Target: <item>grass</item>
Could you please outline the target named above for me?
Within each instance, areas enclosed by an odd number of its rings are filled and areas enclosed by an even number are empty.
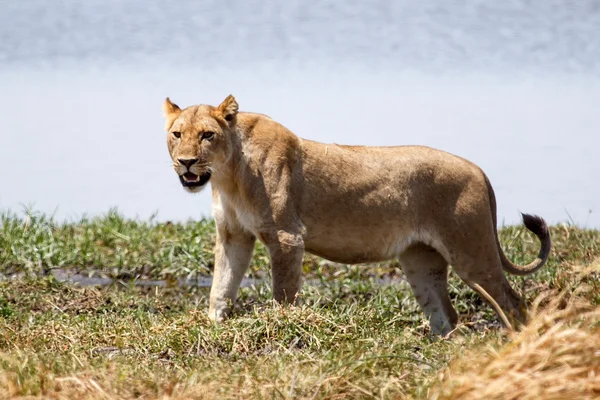
[[[0,226],[0,273],[11,278],[0,281],[0,398],[38,397],[51,398],[171,398],[175,399],[284,398],[476,398],[473,393],[484,390],[478,386],[469,391],[481,371],[494,371],[499,360],[523,359],[523,343],[530,345],[547,332],[547,325],[532,323],[530,331],[514,334],[499,329],[493,312],[452,273],[449,288],[455,306],[461,315],[461,326],[448,340],[431,336],[397,262],[354,266],[336,265],[308,255],[303,266],[312,284],[303,287],[301,307],[280,307],[270,301],[268,258],[264,248],[258,245],[249,274],[266,282],[242,289],[235,317],[219,325],[210,324],[206,316],[208,289],[170,286],[149,288],[130,285],[131,278],[167,279],[211,275],[214,226],[211,220],[178,224],[129,220],[112,211],[105,216],[61,224],[46,215],[30,212],[25,215],[2,214]],[[564,331],[577,330],[577,339],[599,326],[593,310],[600,305],[600,268],[593,267],[600,256],[600,232],[562,225],[551,227],[554,247],[548,266],[531,277],[510,279],[532,301],[539,298],[541,310],[577,310],[548,319],[564,325]],[[504,227],[499,234],[509,259],[521,263],[532,259],[538,251],[537,241],[521,227]],[[47,273],[55,268],[117,278],[118,282],[106,288],[82,287],[58,282]],[[394,284],[380,285],[379,278],[398,278]],[[521,349],[520,357],[509,357],[514,348]],[[592,358],[583,364],[597,368]],[[562,293],[563,303],[551,302]]]
[[[434,399],[476,400],[501,399],[521,399],[525,400],[546,399],[551,400],[574,399],[600,399],[600,308],[593,306],[568,292],[547,292],[545,296],[540,296],[534,307],[533,317],[529,324],[519,333],[509,335],[508,345],[477,349],[458,359],[440,373],[440,382],[432,391]],[[597,275],[600,270],[600,263],[596,263],[588,272]],[[549,303],[542,309],[538,307],[540,301]]]

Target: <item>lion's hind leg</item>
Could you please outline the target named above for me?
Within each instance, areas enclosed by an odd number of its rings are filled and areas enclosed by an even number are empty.
[[[517,292],[512,288],[505,275],[497,251],[495,242],[491,242],[487,247],[483,243],[478,246],[473,246],[469,249],[473,252],[455,255],[456,260],[452,260],[452,265],[457,274],[473,289],[475,290],[486,303],[490,303],[486,297],[478,288],[481,287],[488,295],[492,297],[512,323],[518,325],[525,322],[526,318],[526,311],[524,301]],[[494,308],[497,306],[490,304]]]
[[[457,314],[450,301],[448,294],[447,283],[448,263],[441,254],[431,247],[424,244],[415,244],[406,249],[399,257],[402,268],[413,290],[415,297],[424,313],[429,320],[431,329],[434,334],[445,335],[455,327],[458,319]]]

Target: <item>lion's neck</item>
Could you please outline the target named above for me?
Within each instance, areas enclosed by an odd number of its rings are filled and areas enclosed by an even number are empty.
[[[234,135],[231,136],[228,146],[228,155],[213,166],[214,170],[212,181],[212,186],[217,190],[226,193],[234,193],[239,191],[238,184],[238,176],[241,170],[245,169],[248,163],[246,157],[243,147],[245,141],[246,133],[241,129],[237,129]]]

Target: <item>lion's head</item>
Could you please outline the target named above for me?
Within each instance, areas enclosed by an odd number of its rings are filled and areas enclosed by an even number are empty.
[[[226,160],[230,151],[229,140],[230,134],[235,128],[238,106],[234,97],[230,95],[217,107],[206,105],[192,106],[182,110],[167,97],[164,103],[164,109],[166,121],[165,128],[168,133],[167,140],[169,152],[173,162],[173,166],[184,188],[188,191],[193,193],[200,192],[206,185],[220,163]]]

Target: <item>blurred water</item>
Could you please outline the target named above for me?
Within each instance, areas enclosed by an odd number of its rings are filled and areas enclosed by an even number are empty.
[[[477,162],[490,177],[497,194],[500,221],[518,222],[518,211],[539,213],[553,223],[571,219],[579,225],[600,227],[600,162],[594,151],[599,145],[600,105],[600,4],[596,1],[482,1],[323,1],[313,4],[300,1],[190,1],[90,0],[82,1],[0,0],[0,119],[3,128],[0,161],[0,208],[17,210],[24,204],[68,218],[100,213],[115,205],[126,215],[146,218],[157,210],[159,220],[196,218],[210,214],[210,191],[194,196],[184,193],[170,166],[160,106],[167,95],[182,106],[198,103],[216,104],[233,92],[243,110],[266,113],[303,137],[328,142],[371,145],[424,144],[452,152]]]

